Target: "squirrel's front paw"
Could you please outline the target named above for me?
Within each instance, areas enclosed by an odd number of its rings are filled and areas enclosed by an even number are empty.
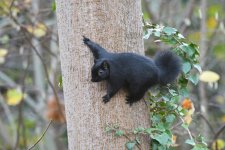
[[[126,95],[126,104],[130,104],[128,105],[132,106],[134,102],[132,97],[128,95],[127,97]]]
[[[84,36],[83,37],[83,41],[86,45],[89,40],[90,42],[90,39],[89,39]]]
[[[104,103],[105,103],[109,102],[110,98],[110,96],[108,95],[106,95],[102,97]]]

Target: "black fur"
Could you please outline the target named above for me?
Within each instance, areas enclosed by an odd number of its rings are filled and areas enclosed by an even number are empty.
[[[128,95],[126,97],[126,103],[131,105],[141,99],[149,88],[157,84],[166,85],[166,84],[174,81],[178,75],[181,69],[181,65],[179,57],[174,54],[170,51],[164,51],[157,53],[154,60],[147,57],[132,53],[112,53],[108,52],[98,44],[92,41],[84,36],[83,41],[85,45],[87,45],[92,52],[94,56],[94,64],[92,68],[92,82],[99,82],[106,79],[108,83],[107,88],[107,94],[103,98],[103,102],[107,103],[114,94],[123,87],[126,87],[128,91]]]

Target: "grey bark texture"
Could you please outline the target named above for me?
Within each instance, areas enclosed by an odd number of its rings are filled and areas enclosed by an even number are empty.
[[[125,92],[121,91],[114,96],[106,105],[102,101],[102,96],[104,96],[106,91],[106,83],[94,83],[90,82],[91,68],[93,61],[93,57],[88,48],[83,45],[82,36],[83,35],[97,42],[112,52],[135,52],[143,55],[144,51],[142,35],[142,22],[141,1],[139,0],[81,0],[57,0],[56,2],[60,52],[61,54],[61,63],[66,112],[69,148],[71,150],[94,150],[103,149],[116,150],[125,149],[126,138],[122,137],[117,138],[110,134],[105,133],[105,128],[107,123],[117,124],[123,129],[132,129],[140,126],[145,127],[149,127],[149,119],[148,110],[143,100],[135,104],[131,107],[125,103]],[[148,138],[146,137],[142,139],[142,149],[148,149]]]
[[[207,1],[205,0],[201,0],[201,13],[202,17],[201,19],[200,36],[200,63],[203,70],[205,69],[206,65],[207,47],[207,29],[206,25],[207,15]],[[205,84],[202,82],[200,82],[199,85],[199,90],[201,103],[199,104],[201,105],[200,109],[202,114],[208,121],[209,118],[208,113],[208,100],[206,92]],[[202,123],[201,129],[202,129],[201,133],[203,133],[203,136],[207,139],[205,140],[209,140],[210,137],[208,125],[206,124],[204,120],[203,119],[201,125]]]

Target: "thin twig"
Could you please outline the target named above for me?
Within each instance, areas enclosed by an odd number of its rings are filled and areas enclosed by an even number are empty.
[[[13,149],[15,150],[19,147],[20,135],[20,130],[22,123],[22,101],[19,105],[18,110],[18,123],[16,135],[16,140],[15,145]]]
[[[170,128],[172,130],[177,127],[181,125],[182,125],[183,122],[182,121],[174,125]]]
[[[15,0],[12,0],[9,7],[10,15],[12,15],[12,8],[14,4]]]
[[[187,131],[191,140],[193,140],[193,138],[189,129],[190,128],[186,128]],[[181,117],[179,118],[181,119],[183,123],[185,123],[184,119]]]
[[[131,140],[126,134],[122,135],[129,141],[131,141]],[[139,150],[141,150],[141,147],[139,145],[141,144],[137,143],[136,146],[137,146]]]
[[[210,144],[210,148],[212,145],[218,138],[223,131],[225,131],[225,124],[224,124],[218,129],[218,131],[215,133],[212,143]],[[217,143],[217,142],[216,143]],[[216,144],[217,145],[217,144]],[[216,146],[217,147],[217,146]]]
[[[60,104],[58,95],[54,87],[54,86],[50,80],[49,76],[48,71],[47,65],[45,63],[43,58],[36,48],[31,42],[29,39],[31,39],[27,36],[26,32],[28,31],[25,30],[24,34],[26,37],[26,39],[29,44],[37,55],[41,61],[41,62],[43,66],[47,81],[53,92],[56,99],[60,114],[61,114],[64,120],[65,120],[65,117],[63,111],[62,112],[61,106]]]
[[[203,114],[199,113],[200,117],[204,118],[203,119],[209,127],[210,129],[213,133],[214,134],[216,134],[212,126],[208,120]]]
[[[50,126],[52,122],[52,121],[51,119],[47,127],[41,136],[34,144],[35,145],[33,145],[27,150],[30,150],[34,148],[42,139],[46,133]]]
[[[23,111],[22,113],[23,107],[23,102],[25,90],[25,79],[27,75],[29,66],[30,64],[29,60],[30,60],[28,57],[28,63],[26,69],[25,67],[24,75],[23,75],[21,80],[22,90],[22,96],[23,96],[21,101],[18,107],[18,121],[19,119],[17,130],[17,135],[16,142],[14,148],[16,150],[18,148],[20,139],[20,128],[22,127],[23,140],[24,144],[23,142],[25,149],[27,144],[26,141],[26,139],[25,128],[23,120]]]

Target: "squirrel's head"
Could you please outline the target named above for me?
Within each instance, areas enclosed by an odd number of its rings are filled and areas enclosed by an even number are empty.
[[[99,59],[97,60],[95,60],[95,62],[92,68],[91,73],[92,77],[91,81],[94,82],[100,82],[100,81],[108,79],[110,71],[109,68],[109,64],[107,60]]]

